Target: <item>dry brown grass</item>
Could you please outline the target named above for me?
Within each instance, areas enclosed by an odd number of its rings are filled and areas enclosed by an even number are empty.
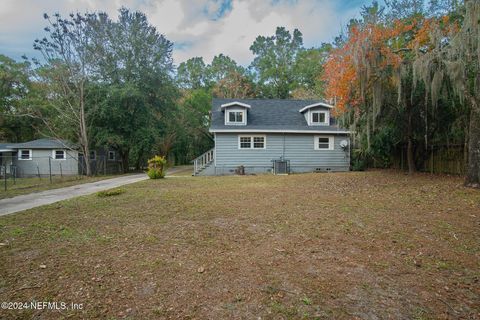
[[[126,186],[126,192],[115,197],[100,198],[94,195],[75,199],[0,218],[0,254],[0,301],[59,301],[83,303],[83,311],[0,310],[0,318],[30,318],[35,315],[42,319],[73,318],[191,319],[379,319],[480,319],[480,237],[480,191],[463,188],[461,179],[455,177],[420,175],[409,177],[396,172],[378,171],[360,173],[314,174],[283,176],[193,177],[150,180]]]
[[[10,177],[7,181],[7,189],[5,192],[4,180],[0,179],[0,199],[15,197],[15,196],[37,192],[65,187],[108,179],[120,176],[121,175],[110,175],[86,177],[87,176],[69,176],[67,175],[63,177],[57,176],[52,177],[52,181],[47,177],[37,178],[39,177],[27,178],[17,178],[15,182]]]

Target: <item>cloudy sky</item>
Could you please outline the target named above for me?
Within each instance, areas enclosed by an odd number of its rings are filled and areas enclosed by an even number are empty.
[[[146,13],[150,22],[171,41],[175,43],[173,55],[176,64],[195,56],[202,56],[208,64],[214,56],[220,53],[228,55],[243,65],[248,65],[252,59],[249,47],[258,35],[273,35],[277,26],[284,26],[290,30],[297,28],[303,33],[305,47],[317,46],[333,39],[352,17],[358,17],[361,6],[372,2],[368,0],[0,0],[0,53],[18,59],[24,54],[30,57],[37,56],[31,45],[36,38],[43,37],[45,24],[43,13],[53,13],[58,12],[64,15],[77,11],[104,11],[114,18],[119,8],[123,6]]]

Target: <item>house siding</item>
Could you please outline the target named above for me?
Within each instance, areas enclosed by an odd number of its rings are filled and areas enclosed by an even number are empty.
[[[291,172],[308,172],[317,171],[317,167],[322,170],[341,171],[348,171],[350,162],[349,153],[344,151],[340,146],[340,141],[345,140],[349,141],[348,135],[326,134],[325,135],[334,137],[334,150],[314,150],[314,138],[316,134],[269,134],[241,133],[241,135],[266,135],[266,149],[238,149],[238,133],[216,133],[215,144],[216,151],[215,166],[215,174],[231,174],[242,164],[245,168],[247,173],[252,173],[269,172],[272,168],[272,159],[278,159],[283,156],[285,160],[290,160],[290,166]]]
[[[52,149],[32,149],[32,160],[18,160],[18,153],[12,158],[12,162],[17,168],[17,175],[21,177],[37,176],[39,170],[41,176],[48,176],[50,168],[49,159],[51,159],[51,171],[52,175],[78,175],[78,155],[75,151],[66,150],[66,160],[58,160],[52,159]],[[55,149],[59,151],[63,149]]]

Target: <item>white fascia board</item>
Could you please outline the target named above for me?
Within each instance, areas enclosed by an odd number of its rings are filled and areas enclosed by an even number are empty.
[[[352,131],[344,130],[333,131],[321,130],[281,130],[259,129],[241,129],[243,130],[235,129],[209,129],[209,132],[216,133],[309,133],[332,134],[350,134],[351,132]]]
[[[221,109],[232,106],[239,106],[244,107],[249,109],[252,107],[249,105],[244,103],[238,102],[234,102],[236,101],[224,104],[221,105]]]
[[[302,113],[307,110],[311,108],[318,107],[324,107],[332,109],[334,108],[334,106],[321,102],[317,103],[316,103],[309,105],[308,105],[302,108],[299,112]]]

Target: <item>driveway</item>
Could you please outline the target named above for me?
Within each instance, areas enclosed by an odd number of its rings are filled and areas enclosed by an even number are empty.
[[[0,200],[0,216],[9,214],[60,201],[80,196],[82,196],[117,187],[137,182],[148,179],[147,175],[142,173],[114,178],[95,182],[82,184],[68,187],[49,190]]]

